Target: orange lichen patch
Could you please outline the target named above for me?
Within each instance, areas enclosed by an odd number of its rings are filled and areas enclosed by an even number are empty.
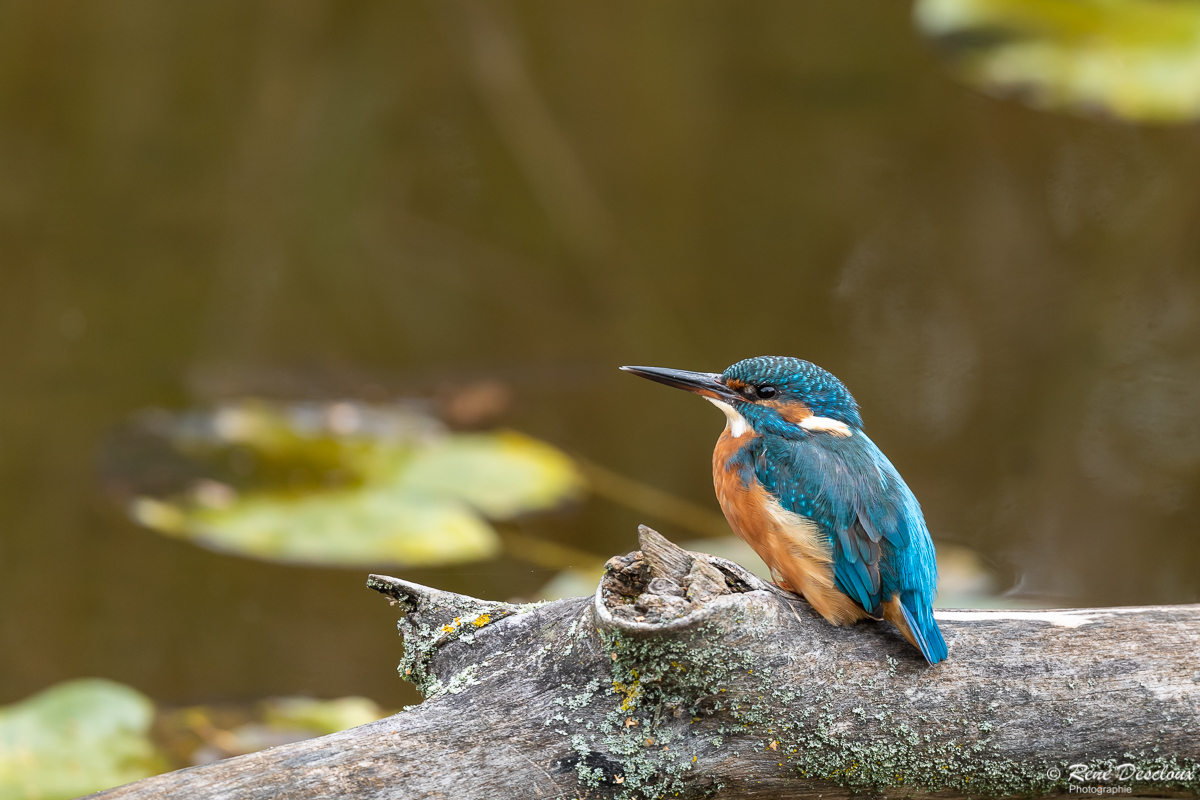
[[[797,401],[788,401],[776,399],[761,401],[761,405],[772,408],[785,420],[794,424],[798,424],[803,420],[813,416],[813,411],[804,403]]]
[[[490,614],[481,614],[472,621],[472,625],[476,627],[482,627],[488,624],[491,620]]]
[[[742,444],[730,437],[727,431],[721,435],[714,453],[714,483],[718,500],[727,519],[736,534],[750,545],[782,583],[801,593],[826,620],[836,625],[850,624],[867,616],[866,612],[850,598],[835,587],[831,548],[813,521],[786,510],[751,475],[749,485],[744,484],[741,471],[727,466]]]

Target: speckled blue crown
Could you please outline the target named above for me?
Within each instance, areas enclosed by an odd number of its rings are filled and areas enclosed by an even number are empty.
[[[779,392],[781,401],[799,401],[810,407],[815,415],[830,418],[861,428],[862,423],[857,404],[845,385],[831,373],[810,362],[791,357],[773,356],[760,356],[739,361],[721,373],[724,380],[733,379],[760,386],[773,385]]]

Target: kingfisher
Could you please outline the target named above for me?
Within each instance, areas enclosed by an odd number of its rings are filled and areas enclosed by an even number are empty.
[[[719,374],[627,365],[622,370],[705,397],[724,413],[727,421],[712,455],[716,496],[731,527],[767,564],[777,585],[802,595],[824,619],[835,625],[849,625],[866,618],[889,620],[931,665],[947,658],[947,648],[932,611],[937,582],[936,553],[918,501],[890,461],[864,432],[858,405],[841,380],[815,364],[793,357],[763,356],[740,361]]]

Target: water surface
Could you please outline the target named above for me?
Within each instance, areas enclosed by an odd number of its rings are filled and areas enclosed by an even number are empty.
[[[413,698],[393,672],[400,652],[393,609],[364,587],[363,571],[276,566],[206,551],[135,526],[101,487],[96,456],[104,437],[140,409],[197,407],[231,395],[307,399],[445,396],[482,379],[505,384],[514,398],[500,422],[714,511],[708,459],[723,418],[707,404],[617,372],[626,363],[718,370],[747,355],[786,354],[808,358],[840,375],[861,403],[867,429],[915,489],[937,540],[971,546],[1015,578],[1020,596],[1049,605],[1180,603],[1200,600],[1200,225],[1200,140],[1194,125],[1150,126],[1037,111],[963,87],[913,28],[908,6],[890,1],[439,4],[298,0],[174,5],[131,0],[101,3],[12,2],[0,10],[0,702],[9,702],[71,676],[101,676],[128,683],[165,703],[250,699],[272,694],[367,695],[392,708]],[[632,549],[639,521],[682,541],[695,534],[594,497],[574,509],[521,522],[519,530],[605,557]],[[507,559],[405,573],[403,577],[489,598],[531,597],[554,572]]]

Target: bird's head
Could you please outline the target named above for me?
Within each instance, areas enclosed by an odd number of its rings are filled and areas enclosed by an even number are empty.
[[[650,367],[625,366],[621,369],[646,378],[695,393],[711,401],[727,415],[732,436],[739,436],[748,429],[760,434],[773,434],[791,437],[822,433],[838,436],[850,436],[854,429],[862,426],[857,404],[845,386],[829,372],[807,361],[789,357],[761,356],[738,362],[719,374]]]

